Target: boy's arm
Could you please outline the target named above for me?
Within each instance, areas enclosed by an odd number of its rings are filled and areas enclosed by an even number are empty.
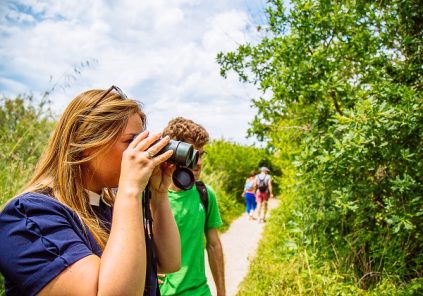
[[[209,263],[210,267],[216,286],[217,296],[225,296],[226,294],[225,284],[224,267],[224,260],[223,251],[218,232],[216,228],[212,228],[206,231],[206,236],[207,242],[206,247],[208,255]]]

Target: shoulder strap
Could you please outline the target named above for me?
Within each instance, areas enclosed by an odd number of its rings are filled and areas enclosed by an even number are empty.
[[[266,177],[269,175],[265,175],[263,179],[259,177],[261,176],[259,174],[258,176],[259,182],[262,181],[264,182],[265,186],[269,186],[268,185],[270,178]]]
[[[269,175],[265,175],[265,178],[264,179],[267,185],[268,185],[270,180],[271,180],[271,176]]]
[[[201,203],[203,204],[205,211],[205,226],[204,230],[206,231],[207,224],[208,220],[208,194],[207,189],[205,185],[202,181],[198,180],[195,183],[200,196]]]
[[[147,260],[145,284],[145,287],[143,295],[149,296],[155,291],[154,295],[161,295],[159,289],[157,273],[157,261],[155,256],[153,244],[154,244],[153,229],[153,221],[150,209],[150,203],[151,193],[149,189],[143,191],[143,200],[144,222],[143,220],[144,227],[146,246]],[[152,281],[152,277],[154,277],[154,284]]]

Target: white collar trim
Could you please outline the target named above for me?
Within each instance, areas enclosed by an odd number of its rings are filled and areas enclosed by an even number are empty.
[[[100,194],[90,191],[86,189],[84,190],[87,192],[89,199],[89,201],[90,205],[97,206],[101,205],[100,204],[100,199],[102,199],[102,196]]]

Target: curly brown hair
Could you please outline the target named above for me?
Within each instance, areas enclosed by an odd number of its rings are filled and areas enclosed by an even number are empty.
[[[187,142],[194,145],[194,146],[199,147],[203,146],[208,143],[209,139],[209,135],[207,131],[206,131],[204,127],[190,120],[182,117],[178,117],[171,120],[163,131],[162,135],[164,136],[168,135],[172,139]]]

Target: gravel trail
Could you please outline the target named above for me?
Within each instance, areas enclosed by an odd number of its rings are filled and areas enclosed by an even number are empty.
[[[238,286],[246,275],[248,271],[250,261],[255,257],[258,244],[261,238],[262,232],[266,223],[259,223],[258,220],[249,220],[247,214],[243,212],[242,216],[235,220],[233,222],[228,230],[220,236],[223,247],[225,262],[225,279],[227,296],[235,296],[238,290]],[[212,295],[216,295],[216,291],[212,275],[207,260],[207,251],[206,254],[206,273],[211,291]],[[267,219],[271,214],[271,210],[277,206],[279,202],[277,199],[273,198],[269,200],[269,209],[267,215]]]

